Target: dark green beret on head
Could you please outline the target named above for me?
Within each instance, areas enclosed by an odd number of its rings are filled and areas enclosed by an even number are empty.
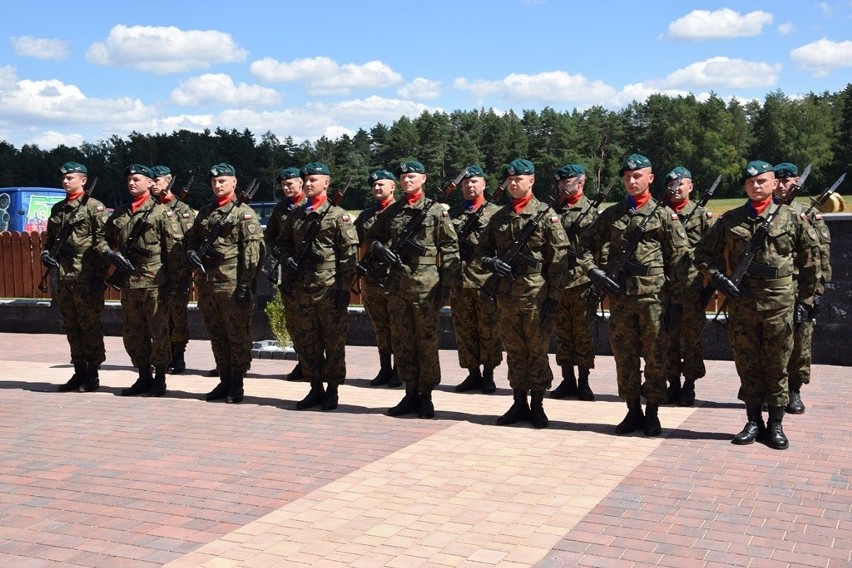
[[[796,177],[800,174],[796,165],[791,163],[781,163],[774,166],[774,170],[777,178],[786,179],[784,178]]]
[[[379,169],[372,171],[367,180],[368,185],[372,186],[372,184],[379,180],[391,180],[396,181],[397,179],[393,173],[388,170],[382,169]]]
[[[59,173],[63,176],[69,173],[79,173],[87,175],[87,168],[82,164],[75,162],[65,162],[59,169]]]
[[[279,170],[276,176],[276,182],[279,182],[283,180],[292,179],[301,177],[301,172],[298,168],[292,167],[287,167]]]
[[[331,176],[330,172],[329,167],[325,164],[321,162],[309,162],[302,167],[301,171],[301,175],[303,178],[312,175],[324,175]]]
[[[680,177],[684,179],[692,179],[692,175],[689,170],[682,166],[677,166],[668,173],[666,177],[666,181],[673,181]]]
[[[533,175],[535,172],[535,166],[531,161],[524,159],[517,159],[510,162],[504,166],[504,177],[519,175]]]
[[[619,175],[623,175],[626,171],[632,171],[645,168],[652,167],[650,160],[646,157],[638,153],[634,153],[627,157],[627,158],[623,163],[619,171]]]
[[[774,172],[774,167],[767,162],[759,160],[755,160],[748,163],[742,172],[740,179],[740,184],[743,185],[748,178],[767,172]]]
[[[156,178],[163,177],[167,175],[171,174],[171,169],[166,166],[162,165],[158,165],[151,168],[153,175]]]
[[[466,170],[463,177],[465,178],[482,177],[484,178],[485,176],[484,170],[480,167],[475,165],[470,165]]]
[[[425,174],[426,172],[425,166],[420,162],[415,160],[401,162],[395,169],[394,172],[398,177],[402,174],[409,173],[420,173]]]
[[[554,178],[559,181],[576,177],[585,174],[585,169],[583,165],[579,164],[567,164],[558,169],[554,174]]]
[[[125,168],[124,173],[125,177],[137,174],[143,175],[150,178],[155,178],[154,174],[151,168],[147,166],[140,164],[133,164]]]
[[[235,177],[236,173],[235,168],[231,164],[225,163],[220,163],[212,166],[209,172],[208,178],[224,176]]]

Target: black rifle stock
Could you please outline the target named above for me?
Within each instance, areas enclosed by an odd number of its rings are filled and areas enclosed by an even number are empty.
[[[201,261],[201,266],[196,267],[204,273],[206,273],[206,266],[203,265],[205,258],[215,263],[219,262],[223,259],[223,254],[215,250],[212,245],[222,232],[230,223],[236,208],[245,203],[250,202],[259,187],[259,182],[254,178],[247,188],[239,194],[237,199],[229,209],[209,231],[204,241],[196,251],[198,257]]]

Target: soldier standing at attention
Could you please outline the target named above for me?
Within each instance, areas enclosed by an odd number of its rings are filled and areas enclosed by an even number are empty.
[[[565,258],[567,247],[567,237],[557,214],[547,205],[535,198],[532,191],[535,180],[535,167],[529,160],[517,159],[506,165],[503,173],[508,182],[507,188],[512,202],[498,210],[483,231],[475,253],[484,267],[500,277],[495,296],[499,315],[500,334],[506,349],[509,382],[513,392],[513,404],[497,421],[497,425],[508,425],[529,419],[536,428],[548,427],[548,419],[543,408],[544,393],[551,385],[553,379],[548,352],[552,327],[552,318],[566,282]],[[526,241],[524,248],[528,261],[523,263],[517,258],[510,263],[500,259],[530,222],[535,229]]]
[[[271,212],[264,234],[266,249],[274,257],[276,261],[280,262],[280,255],[276,247],[276,242],[285,219],[304,201],[303,182],[300,169],[295,167],[289,167],[280,169],[276,177],[276,182],[282,191],[284,198],[278,202]],[[297,312],[292,300],[289,296],[282,295],[281,299],[285,315],[285,327],[294,347],[298,340],[293,323]],[[284,380],[291,381],[304,381],[304,376],[301,365],[297,360],[296,365],[290,373],[284,376]],[[274,278],[278,275],[269,275]]]
[[[757,439],[765,439],[769,447],[784,450],[790,445],[781,425],[789,397],[787,367],[793,347],[794,312],[807,310],[811,305],[819,274],[818,260],[814,256],[817,239],[814,229],[791,207],[773,203],[773,194],[778,182],[772,165],[762,161],[750,161],[739,178],[749,198],[745,204],[723,214],[697,246],[695,264],[727,298],[728,335],[741,385],[737,396],[746,406],[747,424],[731,441],[739,445],[751,444]],[[729,276],[738,269],[740,260],[749,249],[758,246],[746,278],[737,285]],[[774,220],[769,228],[769,238],[754,240],[758,230],[771,215]],[[769,418],[768,427],[764,425],[761,407],[764,402],[768,405]]]
[[[104,305],[104,279],[106,266],[102,256],[108,249],[104,235],[104,226],[108,213],[102,202],[85,195],[84,188],[87,181],[87,167],[75,162],[68,162],[59,167],[59,176],[67,197],[53,206],[47,224],[47,238],[45,248],[41,253],[41,262],[48,269],[57,269],[57,287],[55,297],[63,318],[63,326],[70,348],[74,372],[70,380],[58,387],[59,392],[83,390],[89,392],[99,389],[98,367],[105,359],[105,351],[101,315]],[[63,225],[72,228],[64,243],[56,243]],[[58,245],[58,255],[52,256],[50,250]]]
[[[160,205],[151,195],[154,174],[148,166],[134,164],[124,170],[131,203],[115,210],[105,225],[106,240],[112,249],[107,252],[107,258],[116,268],[117,274],[110,278],[120,286],[124,345],[133,365],[138,368],[138,378],[132,386],[121,391],[122,396],[145,394],[162,397],[166,391],[166,370],[171,360],[169,333],[169,305],[171,297],[176,289],[184,265],[182,244],[183,230],[174,212]],[[155,372],[152,378],[152,364]]]
[[[169,372],[173,374],[181,374],[186,368],[184,355],[189,339],[188,318],[187,309],[189,301],[191,285],[191,273],[185,263],[185,259],[175,257],[176,261],[184,262],[180,275],[177,288],[170,299],[169,318],[169,331],[172,355]],[[168,188],[173,178],[170,170],[167,166],[159,165],[153,167],[154,181],[152,192],[157,201],[173,212],[173,218],[179,221],[183,239],[191,227],[196,215],[196,211],[179,199]]]
[[[346,378],[345,349],[351,278],[357,258],[358,237],[348,211],[329,203],[327,193],[330,183],[330,172],[326,163],[310,162],[301,169],[306,198],[284,221],[276,242],[282,261],[282,268],[293,278],[292,301],[298,317],[292,323],[298,341],[295,345],[305,378],[310,384],[310,391],[295,407],[300,410],[320,406],[322,410],[332,410],[338,407],[338,387]],[[316,223],[320,226],[313,240],[306,239],[306,235]],[[282,297],[289,292],[282,289]]]
[[[388,283],[392,349],[400,378],[405,385],[406,393],[402,400],[388,411],[389,416],[398,416],[416,412],[420,418],[434,418],[432,391],[441,381],[438,351],[439,311],[448,299],[450,287],[459,268],[458,243],[449,215],[440,204],[424,196],[424,187],[427,178],[423,164],[413,159],[400,164],[394,169],[403,189],[403,199],[393,203],[379,216],[367,234],[370,252],[389,265]],[[406,243],[396,243],[398,234],[416,228]]]
[[[801,314],[799,319],[795,322],[793,348],[788,366],[789,401],[785,409],[788,414],[804,414],[805,406],[801,398],[801,386],[810,382],[814,320],[819,310],[821,297],[824,292],[825,284],[831,280],[830,251],[831,238],[828,228],[819,211],[814,208],[807,219],[816,231],[818,239],[818,262],[820,273],[812,301],[812,306],[807,315]],[[789,163],[775,165],[774,170],[779,183],[775,191],[775,199],[786,199],[788,193],[799,181],[799,172],[796,165]],[[801,205],[795,202],[791,205],[798,211],[803,212]]]
[[[669,384],[667,395],[667,403],[682,406],[693,406],[695,401],[695,381],[705,376],[704,356],[701,338],[706,322],[705,306],[701,297],[703,288],[703,275],[690,263],[686,290],[683,298],[681,318],[671,330],[667,330],[663,336],[665,343],[663,348],[665,375]],[[668,173],[665,180],[667,187],[671,187],[679,177],[681,181],[676,191],[669,198],[668,205],[677,215],[686,232],[689,243],[688,254],[692,259],[698,241],[707,233],[715,220],[712,213],[688,198],[694,186],[691,172],[684,167],[678,166]],[[684,378],[682,387],[680,381],[681,373]],[[683,351],[681,351],[681,338],[683,338]]]
[[[660,342],[661,322],[676,320],[677,307],[683,304],[683,294],[689,268],[686,233],[673,211],[655,201],[649,190],[654,178],[650,161],[640,154],[631,154],[619,170],[628,198],[603,211],[582,239],[584,252],[581,262],[596,288],[610,295],[609,338],[616,365],[619,396],[627,402],[628,413],[614,431],[621,436],[643,428],[645,436],[657,436],[662,432],[657,409],[668,400]],[[629,239],[638,237],[637,246],[618,274],[610,274],[609,264],[625,258]],[[644,385],[641,380],[640,360],[644,356]],[[642,395],[648,400],[644,415],[641,405]]]
[[[380,361],[380,371],[370,382],[370,386],[380,386],[399,387],[401,383],[396,368],[392,363],[392,349],[389,304],[389,292],[383,288],[369,274],[358,279],[362,284],[362,302],[374,328]],[[385,277],[388,269],[373,261],[371,255],[365,255],[367,248],[367,234],[379,215],[383,214],[389,205],[394,203],[397,177],[391,172],[383,168],[372,171],[367,181],[376,203],[362,211],[354,222],[362,251],[362,262],[368,263],[367,269],[380,278]]]
[[[237,179],[234,167],[226,162],[211,166],[208,179],[215,200],[201,208],[195,221],[187,236],[187,260],[196,271],[196,283],[198,291],[198,304],[211,345],[219,376],[219,384],[203,398],[208,401],[225,399],[229,403],[240,403],[244,397],[244,379],[251,362],[251,324],[255,301],[256,279],[262,263],[265,250],[262,229],[252,208],[244,203],[240,204],[236,196]],[[214,252],[205,254],[205,247]]]
[[[554,329],[556,340],[556,360],[562,371],[563,382],[551,392],[550,397],[558,399],[575,396],[580,400],[594,401],[594,394],[589,385],[590,369],[594,368],[595,355],[593,339],[595,319],[589,309],[586,301],[591,283],[577,260],[581,254],[580,237],[600,214],[584,194],[586,177],[584,165],[578,164],[567,164],[555,172],[560,197],[576,182],[570,192],[564,195],[563,205],[557,210],[568,238],[567,269],[567,286],[563,289],[554,319]],[[577,366],[577,378],[573,372]]]
[[[483,169],[476,165],[467,167],[462,183],[463,203],[450,210],[450,216],[459,239],[459,249],[461,261],[461,269],[451,291],[452,318],[460,366],[469,370],[467,378],[454,388],[455,392],[478,390],[485,394],[495,393],[494,370],[502,361],[502,343],[499,335],[497,306],[495,302],[483,296],[480,289],[490,272],[484,270],[474,255],[480,234],[491,218],[501,207],[485,200],[486,179]],[[460,232],[467,223],[475,223],[466,235]],[[478,214],[478,220],[470,220]]]

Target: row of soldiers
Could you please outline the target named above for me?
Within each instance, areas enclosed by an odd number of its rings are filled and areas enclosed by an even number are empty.
[[[381,370],[371,385],[405,384],[405,396],[388,414],[434,417],[433,390],[439,384],[438,323],[441,307],[451,305],[460,365],[470,372],[456,391],[495,392],[493,375],[505,349],[513,403],[497,424],[530,421],[537,429],[549,425],[542,401],[553,380],[547,351],[554,331],[563,381],[550,397],[595,400],[588,378],[594,363],[594,314],[604,294],[610,298],[609,337],[616,362],[618,390],[629,410],[615,432],[660,435],[659,406],[668,402],[694,405],[696,380],[705,374],[700,338],[705,322],[706,290],[714,288],[727,297],[730,339],[742,385],[738,397],[746,403],[748,422],[734,443],[764,440],[775,448],[789,445],[780,425],[784,412],[804,413],[799,388],[809,380],[810,331],[824,283],[830,278],[827,229],[819,217],[780,203],[799,176],[794,165],[750,161],[740,180],[750,200],[715,223],[711,213],[688,198],[693,188],[690,172],[681,166],[668,173],[665,203],[650,197],[653,172],[649,159],[637,154],[627,157],[620,171],[627,198],[603,211],[584,195],[585,171],[581,164],[568,164],[556,172],[557,197],[547,205],[532,195],[536,167],[522,158],[505,165],[499,190],[488,198],[483,169],[469,165],[452,184],[461,183],[464,202],[452,210],[426,195],[426,168],[416,159],[372,172],[368,180],[376,202],[354,219],[329,196],[331,172],[320,162],[280,170],[277,181],[285,195],[262,234],[251,209],[235,198],[236,177],[232,167],[223,163],[212,168],[210,178],[214,199],[183,237],[162,245],[162,253],[181,267],[147,291],[167,299],[189,269],[199,275],[199,304],[214,351],[220,383],[206,398],[240,402],[250,357],[249,329],[255,281],[266,247],[281,268],[281,288],[289,332],[299,361],[292,376],[308,381],[311,390],[295,407],[336,409],[346,370],[344,352],[350,290],[359,291],[376,332]],[[125,333],[125,343],[141,375],[128,394],[165,391],[162,348],[149,360],[134,356]],[[761,226],[770,233],[754,253],[755,265],[771,268],[732,281],[730,277]],[[100,255],[131,275],[137,268],[122,253],[121,238],[112,238]],[[140,331],[128,290],[127,332]],[[165,211],[166,234],[180,227]],[[769,427],[762,422],[761,404],[769,405]],[[128,191],[134,193],[133,166],[128,171]],[[496,204],[504,190],[510,195],[507,205]],[[143,369],[154,367],[154,380],[146,380]],[[395,201],[396,183],[401,184],[402,199]]]

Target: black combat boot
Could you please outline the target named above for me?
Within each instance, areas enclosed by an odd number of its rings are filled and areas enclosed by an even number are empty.
[[[237,369],[233,369],[230,374],[230,378],[226,398],[226,403],[235,404],[242,402],[244,395],[244,378],[247,370]]]
[[[93,360],[87,360],[85,363],[85,378],[81,389],[86,392],[93,392],[98,390],[100,386],[99,379],[99,363]]]
[[[311,380],[311,387],[306,397],[296,403],[296,409],[301,410],[308,409],[322,404],[325,398],[325,391],[322,383],[320,379]]]
[[[520,421],[530,420],[531,416],[531,410],[527,400],[527,390],[513,389],[513,404],[505,414],[499,417],[496,423],[498,425],[509,425],[514,424]]]
[[[338,383],[329,382],[325,392],[321,407],[321,410],[326,411],[337,409],[339,400],[338,389]]]
[[[746,404],[747,422],[742,431],[732,439],[732,443],[738,445],[746,445],[751,444],[756,440],[764,437],[766,433],[766,427],[764,423],[760,404]]]
[[[135,383],[128,388],[120,390],[120,396],[133,396],[150,392],[153,383],[151,369],[150,365],[145,365],[140,368],[138,378]]]
[[[658,411],[659,405],[657,404],[648,403],[646,406],[644,422],[644,433],[646,436],[653,437],[660,435],[661,431],[661,424],[658,417]]]
[[[402,386],[402,382],[398,374],[396,365],[393,365],[392,372],[388,384],[388,388],[396,388]]]
[[[802,401],[800,391],[802,383],[797,380],[789,380],[789,401],[785,409],[787,414],[803,414],[805,411],[805,406]]]
[[[65,383],[57,387],[57,392],[63,392],[78,391],[85,381],[86,367],[85,361],[81,362],[74,362],[74,368],[75,370],[71,378]]]
[[[478,366],[473,368],[468,369],[469,373],[462,383],[457,385],[454,390],[460,393],[467,392],[473,390],[481,390],[482,386],[483,377]]]
[[[224,368],[219,370],[218,369],[219,382],[215,388],[204,396],[204,400],[210,402],[225,399],[229,391],[231,371],[230,368]]]
[[[543,406],[544,390],[533,390],[530,395],[530,419],[534,427],[539,429],[547,427],[549,423],[548,419],[544,411]]]
[[[389,384],[393,370],[391,362],[391,353],[389,352],[379,351],[380,365],[380,369],[377,375],[370,382],[370,386],[381,386]]]
[[[493,375],[494,373],[494,367],[486,366],[483,367],[482,380],[481,392],[484,394],[493,394],[496,390],[496,386]]]
[[[620,435],[627,434],[640,429],[644,429],[645,425],[645,418],[641,406],[640,398],[627,400],[628,411],[624,419],[615,427],[615,433]]]
[[[156,367],[154,376],[149,394],[152,397],[159,397],[164,395],[167,389],[166,382],[166,367]]]
[[[680,396],[681,390],[680,376],[668,379],[669,385],[667,391],[667,399],[666,404],[678,404]]]
[[[418,413],[419,418],[430,419],[434,418],[435,412],[434,405],[432,399],[432,390],[419,394],[420,401]]]
[[[594,394],[589,385],[589,380],[590,368],[578,367],[578,374],[577,395],[579,400],[586,401],[594,401],[595,399]]]
[[[787,449],[789,446],[789,442],[783,430],[782,422],[785,412],[785,406],[769,406],[769,416],[767,425],[766,442],[768,446],[774,449]]]
[[[397,405],[389,409],[387,413],[390,416],[400,416],[413,413],[419,413],[420,409],[420,397],[417,391],[417,385],[412,381],[406,383],[405,386],[406,394]]]
[[[566,366],[562,366],[562,374],[563,380],[559,386],[550,393],[550,398],[563,399],[572,396],[576,396],[578,392],[577,382],[574,373],[573,366]]]
[[[283,378],[285,381],[296,382],[300,382],[305,380],[300,361],[296,365],[290,373],[285,375]]]
[[[695,379],[685,378],[680,393],[678,401],[678,406],[685,407],[690,407],[694,406],[695,400]]]
[[[172,359],[168,370],[170,374],[180,374],[186,370],[186,366],[184,358],[186,345],[181,343],[172,343]]]

